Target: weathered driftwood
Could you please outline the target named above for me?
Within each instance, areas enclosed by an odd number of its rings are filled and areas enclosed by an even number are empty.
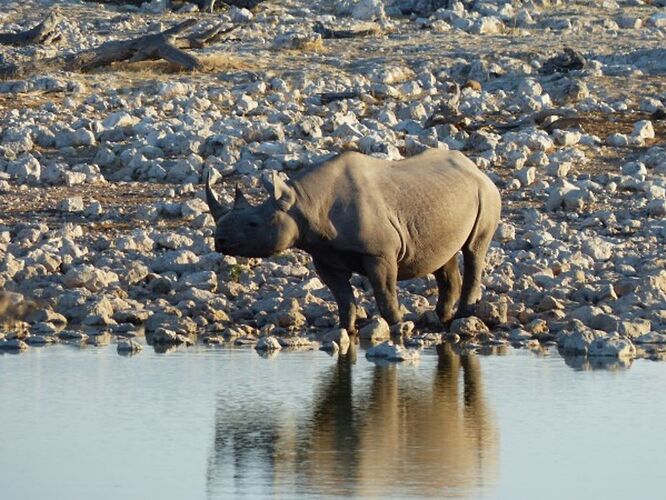
[[[537,126],[545,128],[550,125],[546,123],[546,119],[555,116],[560,117],[560,121],[565,118],[570,119],[575,116],[575,112],[570,109],[562,108],[564,109],[547,109],[539,111],[527,117],[507,123],[482,123],[479,128],[484,127],[491,127],[497,130],[507,130],[518,129],[530,126]]]
[[[192,33],[184,36],[177,36],[198,22],[194,19],[190,19],[160,33],[146,35],[133,39],[117,41],[108,41],[96,47],[71,54],[44,59],[21,64],[12,64],[0,67],[0,78],[21,78],[34,73],[63,70],[68,71],[86,71],[120,61],[136,62],[146,60],[164,59],[186,70],[192,70],[201,69],[203,65],[194,55],[187,53],[184,49],[201,48],[220,39],[224,35],[237,27],[223,28],[221,24],[205,31]]]
[[[325,39],[338,39],[358,37],[380,34],[380,30],[376,27],[361,29],[337,30],[326,27],[321,22],[317,21],[312,30],[320,34]]]
[[[60,38],[61,34],[57,31],[56,26],[60,22],[61,18],[58,12],[54,10],[40,23],[28,30],[16,33],[0,33],[0,44],[9,45],[16,45],[18,46],[32,44],[48,44],[52,43]]]

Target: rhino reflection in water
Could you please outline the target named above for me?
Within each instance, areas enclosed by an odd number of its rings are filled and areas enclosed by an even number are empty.
[[[218,408],[214,449],[209,462],[209,491],[214,492],[218,483],[233,477],[236,490],[249,491],[258,484],[268,484],[268,491],[278,494],[305,492],[324,495],[365,495],[378,496],[395,493],[446,496],[478,491],[494,485],[497,471],[498,437],[482,393],[479,362],[475,355],[458,355],[446,347],[440,356],[436,371],[403,369],[394,365],[375,367],[368,381],[356,379],[352,389],[353,354],[342,356],[316,394],[312,409],[297,415],[268,404],[264,407],[254,405],[231,412],[222,404]],[[433,377],[431,385],[423,378]]]

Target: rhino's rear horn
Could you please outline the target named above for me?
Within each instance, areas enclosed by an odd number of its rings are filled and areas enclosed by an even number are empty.
[[[216,196],[212,190],[210,184],[210,172],[206,178],[206,188],[205,186],[207,203],[213,217],[216,221],[223,216],[227,212],[218,200]]]

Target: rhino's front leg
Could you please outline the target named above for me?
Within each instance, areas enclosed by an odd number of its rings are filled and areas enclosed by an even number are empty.
[[[351,275],[351,271],[334,268],[327,265],[317,259],[313,259],[316,270],[322,280],[330,289],[336,301],[338,308],[340,320],[340,327],[345,329],[351,334],[356,333],[355,320],[356,322],[356,303],[352,287],[350,281]]]
[[[366,256],[363,260],[364,269],[371,283],[378,307],[382,316],[390,325],[398,323],[402,320],[402,315],[400,311],[397,295],[397,263],[393,260],[382,257],[374,256]]]

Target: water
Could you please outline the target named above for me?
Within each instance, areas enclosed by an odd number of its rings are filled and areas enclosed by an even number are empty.
[[[135,357],[117,356],[114,346],[81,349],[60,344],[18,355],[0,354],[0,496],[3,500],[34,499],[185,499],[295,497],[579,498],[665,498],[666,488],[661,484],[666,448],[663,426],[666,419],[666,364],[639,360],[628,369],[581,370],[572,368],[554,353],[544,357],[524,350],[489,356],[426,352],[418,364],[378,366],[366,360],[362,350],[339,360],[321,352],[284,352],[266,360],[250,349],[185,348],[159,355],[149,348]]]

